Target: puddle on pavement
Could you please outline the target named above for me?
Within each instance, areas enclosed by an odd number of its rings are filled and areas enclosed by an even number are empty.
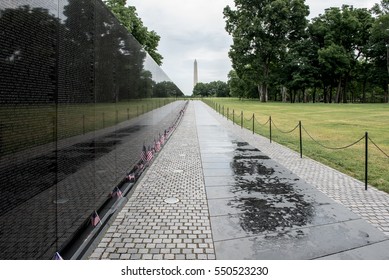
[[[231,207],[240,210],[239,218],[242,229],[249,233],[255,234],[293,228],[295,226],[304,226],[312,221],[314,213],[314,207],[310,202],[306,201],[304,195],[300,194],[296,188],[296,181],[295,177],[289,179],[288,174],[282,174],[278,168],[270,158],[251,146],[246,142],[234,142],[237,147],[234,152],[233,158],[231,162],[231,167],[235,175],[235,185],[231,188],[231,192],[239,194],[246,193],[251,197],[238,196],[230,200],[228,204]]]
[[[257,161],[245,160],[234,160],[231,165],[236,175],[244,176],[245,175],[270,175],[274,173],[275,172],[273,168],[269,168]]]

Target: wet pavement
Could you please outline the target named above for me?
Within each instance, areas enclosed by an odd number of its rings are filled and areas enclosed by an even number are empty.
[[[207,235],[206,242],[204,232],[193,228],[194,232],[189,233],[177,223],[167,221],[161,234],[175,233],[171,240],[173,245],[164,247],[166,255],[158,251],[158,259],[242,259],[389,259],[389,237],[344,206],[329,197],[259,150],[227,129],[210,113],[205,104],[196,101],[191,102],[183,120],[185,124],[184,128],[179,127],[166,147],[161,153],[161,159],[155,162],[142,180],[136,198],[130,198],[132,205],[143,202],[142,197],[154,192],[150,189],[151,181],[158,188],[160,196],[169,195],[173,192],[180,200],[176,207],[184,207],[190,198],[192,209],[197,204],[208,213],[206,218],[210,224],[210,237],[206,220],[203,220]],[[117,253],[117,249],[108,234],[92,255],[91,259],[106,258],[133,258],[127,249],[125,256]],[[148,249],[147,242],[154,244],[159,237],[154,234],[155,240],[148,235],[141,242],[145,246],[134,243],[123,245],[129,248],[146,248],[141,252],[130,251],[138,258],[153,258],[153,253]],[[179,146],[190,144],[190,162],[196,166],[196,172],[189,172],[185,154],[174,152]],[[155,174],[161,177],[168,176],[170,183],[168,189],[163,182],[155,181]],[[123,231],[132,227],[128,221],[121,219],[116,225],[120,224]],[[129,210],[124,208],[120,215],[136,215],[136,211],[143,212],[141,208],[131,208],[132,213],[125,213]],[[183,172],[172,172],[165,164],[174,166]],[[142,216],[144,225],[155,222]],[[193,193],[199,194],[199,200],[187,196]],[[208,247],[208,251],[197,246],[196,242]],[[191,224],[191,216],[181,218]],[[179,239],[185,233],[189,234],[186,239]],[[118,228],[111,228],[109,232],[114,233]],[[195,232],[204,238],[195,237]],[[154,204],[148,196],[149,204]],[[167,156],[169,161],[161,160]],[[143,229],[138,227],[140,235]],[[203,211],[200,216],[205,219]],[[204,179],[199,182],[199,176]]]
[[[381,244],[387,237],[358,216],[328,197],[270,158],[259,150],[225,129],[221,124],[216,121],[201,104],[196,104],[196,120],[207,196],[217,259],[311,259],[323,257],[376,243],[388,246],[388,242]],[[384,257],[389,259],[389,252]]]

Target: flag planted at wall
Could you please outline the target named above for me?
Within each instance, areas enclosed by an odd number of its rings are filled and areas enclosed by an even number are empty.
[[[121,191],[118,187],[115,187],[115,188],[111,195],[113,197],[122,198],[123,196],[122,192]]]
[[[145,162],[147,161],[147,151],[145,145],[143,145],[143,147],[140,158],[141,158],[142,161]]]
[[[135,175],[132,173],[127,176],[127,177],[130,182],[134,182],[135,180]]]
[[[153,152],[151,148],[150,147],[149,145],[147,153],[147,157],[146,158],[148,162],[152,160],[153,158]]]
[[[101,224],[101,220],[99,216],[95,210],[91,217],[91,223],[93,227],[95,227],[99,224]]]
[[[161,144],[159,140],[155,142],[155,148],[156,152],[159,152],[161,148]]]

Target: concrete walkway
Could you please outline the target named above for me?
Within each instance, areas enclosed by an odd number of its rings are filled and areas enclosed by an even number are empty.
[[[359,190],[347,187],[355,180],[311,160],[297,158],[292,151],[274,143],[270,145],[266,139],[233,125],[219,116],[202,102],[190,102],[181,124],[137,185],[135,191],[92,253],[89,259],[319,259],[324,258],[343,259],[389,259],[389,237],[382,232],[386,226],[380,227],[381,231],[365,221],[364,207],[358,207],[359,213],[354,213],[328,196],[334,193],[333,198],[349,196],[359,205],[364,205],[362,201],[355,201],[359,196]],[[377,206],[369,204],[369,209],[387,205],[388,195],[371,190],[367,191],[377,198]],[[384,225],[389,221],[386,208],[377,219]],[[333,187],[324,195],[323,185]],[[335,178],[332,182],[326,178]]]

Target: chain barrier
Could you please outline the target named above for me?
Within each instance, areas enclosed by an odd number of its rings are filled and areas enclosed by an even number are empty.
[[[348,145],[341,147],[330,147],[323,144],[314,139],[308,132],[305,128],[306,127],[302,126],[303,129],[308,136],[317,144],[323,147],[324,148],[332,150],[340,150],[349,148],[357,144],[363,140],[364,138],[365,140],[365,135],[363,136],[358,140]]]
[[[256,117],[255,120],[259,125],[264,126],[265,126],[269,123],[270,119],[270,118],[263,124],[260,123],[257,119]]]
[[[238,124],[238,119],[239,121],[241,116],[240,115],[236,115],[233,111],[233,115],[232,113],[233,116],[231,120],[232,120],[234,124]]]
[[[288,131],[284,131],[280,129],[275,125],[274,121],[271,121],[275,128],[282,133],[287,134],[294,132],[299,126],[299,124],[296,125],[292,130]]]
[[[388,158],[389,158],[389,155],[382,150],[369,136],[368,138],[375,147],[380,151]]]
[[[241,114],[236,115],[234,110],[232,110],[232,116],[228,118],[234,123],[238,124],[239,119],[241,122],[241,127],[243,124],[243,118],[247,122],[252,121],[252,128],[253,134],[255,130],[254,121],[255,121],[262,126],[266,126],[268,123],[269,125],[270,144],[272,141],[272,124],[278,131],[282,133],[287,134],[294,132],[299,127],[300,152],[300,157],[302,158],[303,147],[302,138],[302,131],[303,129],[308,136],[313,142],[326,149],[333,150],[341,150],[349,148],[357,144],[363,140],[365,140],[365,190],[367,190],[368,184],[368,140],[385,156],[389,159],[389,155],[381,148],[368,136],[368,132],[358,140],[348,145],[340,147],[330,147],[323,144],[316,140],[307,130],[302,124],[301,121],[290,131],[285,131],[278,128],[276,124],[272,120],[270,116],[266,123],[262,124],[258,121],[254,113],[250,119],[246,119],[243,115],[243,111],[241,111]],[[215,109],[217,112],[217,104]]]
[[[246,119],[244,116],[244,120],[248,122],[252,120],[253,119],[253,115],[250,119]]]

